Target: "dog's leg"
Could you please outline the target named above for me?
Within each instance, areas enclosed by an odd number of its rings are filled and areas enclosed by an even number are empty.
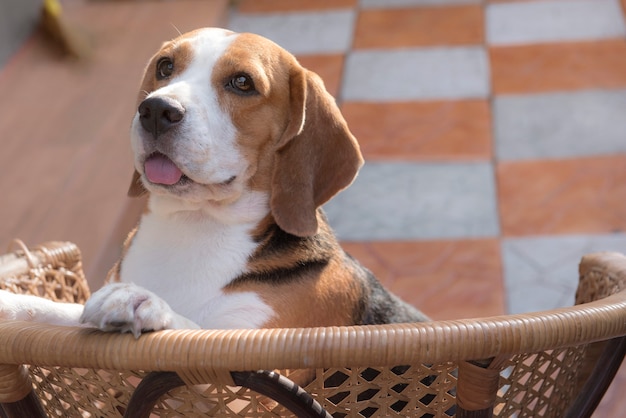
[[[84,311],[80,319],[80,323],[90,323],[104,331],[132,332],[135,337],[139,337],[142,331],[154,331],[166,329],[199,329],[200,327],[192,321],[174,312],[165,301],[153,293],[141,287],[128,283],[113,283],[103,287],[92,295],[85,305]]]
[[[45,298],[32,295],[17,294],[2,290],[0,290],[0,320],[19,320],[46,323],[55,325],[74,326],[80,325],[79,319],[83,311],[83,305],[79,304],[55,302]]]

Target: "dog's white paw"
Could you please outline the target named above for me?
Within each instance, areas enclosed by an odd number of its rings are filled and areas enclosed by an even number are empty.
[[[135,285],[127,283],[113,283],[103,287],[92,295],[85,305],[83,313],[80,319],[80,323],[90,323],[104,331],[132,332],[137,339],[143,331],[154,331],[172,328],[172,324],[176,315],[165,301],[150,291]]]

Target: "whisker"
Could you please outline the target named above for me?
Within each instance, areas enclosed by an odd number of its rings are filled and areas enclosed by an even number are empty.
[[[177,28],[175,24],[171,23],[170,24],[175,30],[178,34],[178,36],[181,36],[182,34],[182,32]]]

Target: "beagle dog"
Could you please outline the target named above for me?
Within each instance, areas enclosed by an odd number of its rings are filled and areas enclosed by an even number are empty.
[[[353,181],[363,161],[358,146],[336,104],[318,76],[302,67],[291,54],[262,36],[213,28],[192,31],[164,44],[147,64],[130,133],[135,170],[129,191],[130,197],[148,193],[148,205],[138,225],[126,240],[121,257],[109,274],[109,283],[93,294],[85,306],[50,302],[40,298],[2,293],[0,297],[0,317],[70,325],[86,324],[107,331],[131,332],[138,337],[143,331],[179,328],[245,328],[333,326],[423,321],[428,319],[419,311],[385,290],[372,274],[342,250],[325,219],[321,206]]]

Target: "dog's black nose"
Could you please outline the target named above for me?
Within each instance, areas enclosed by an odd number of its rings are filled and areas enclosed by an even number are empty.
[[[139,117],[142,127],[147,131],[151,133],[156,140],[160,134],[165,132],[173,126],[177,124],[184,118],[185,110],[183,106],[177,101],[168,97],[151,97],[143,101],[138,108]]]

